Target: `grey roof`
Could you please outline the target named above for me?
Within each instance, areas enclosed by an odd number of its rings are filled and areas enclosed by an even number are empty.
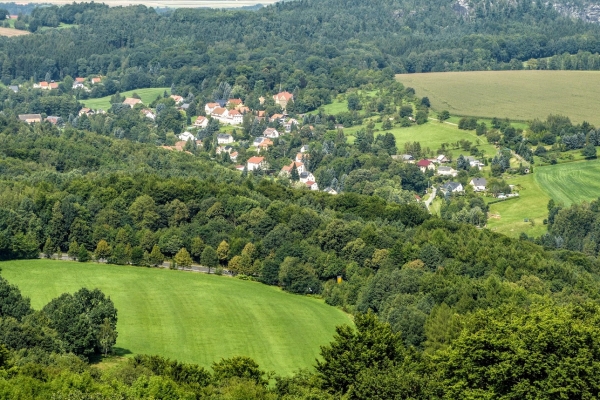
[[[456,190],[459,186],[463,186],[458,182],[448,182],[442,186],[442,188],[443,190],[452,191]]]
[[[182,104],[181,107],[181,109],[186,110],[190,107],[190,104]]]
[[[412,155],[408,154],[402,154],[401,157],[404,160],[411,160],[415,158]]]
[[[438,171],[452,171],[453,169],[453,168],[446,166],[440,166],[438,169]]]
[[[227,139],[232,138],[232,136],[228,134],[219,134],[218,133],[217,138],[222,139]]]
[[[303,172],[299,174],[299,177],[302,178],[306,178],[310,175],[309,174],[308,172]]]
[[[19,91],[19,87],[15,85],[10,85],[9,88],[10,89],[14,92],[15,92],[15,93]]]
[[[29,119],[40,119],[41,121],[41,114],[21,114],[17,116],[21,121],[25,121]]]
[[[473,178],[472,181],[473,185],[476,186],[486,186],[487,182],[488,181],[484,178]]]

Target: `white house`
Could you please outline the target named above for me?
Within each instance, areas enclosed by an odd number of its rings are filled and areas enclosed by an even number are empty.
[[[261,157],[255,156],[248,159],[247,164],[247,170],[250,171],[267,168],[267,164],[264,158],[265,157]]]
[[[299,174],[299,181],[303,183],[305,183],[309,181],[313,181],[314,182],[316,180],[313,174],[307,171],[305,171],[300,173]]]
[[[171,95],[170,98],[174,100],[175,104],[177,104],[178,105],[183,103],[184,101],[183,97],[178,95]]]
[[[454,177],[457,176],[457,171],[450,167],[444,166],[440,166],[439,168],[438,166],[437,174],[441,176],[450,176]]]
[[[421,159],[417,164],[417,165],[424,174],[427,170],[431,170],[435,171],[435,166],[431,161],[426,159]]]
[[[298,121],[296,119],[290,118],[286,123],[285,121],[284,128],[286,133],[290,133],[294,125],[296,126],[298,125]]]
[[[267,128],[263,133],[264,136],[270,138],[277,138],[281,135],[280,134],[275,128]]]
[[[445,163],[449,162],[448,158],[445,155],[441,154],[436,158],[436,159],[438,163]]]
[[[126,105],[132,108],[134,108],[135,105],[139,104],[143,104],[141,100],[140,99],[132,98],[126,98],[123,102],[122,104]]]
[[[220,108],[220,107],[219,103],[207,103],[205,106],[205,113],[208,115],[212,114],[212,113],[216,108]]]
[[[483,163],[479,160],[471,156],[467,156],[469,157],[465,157],[465,160],[469,162],[470,166],[471,167],[475,167],[479,169],[480,170],[484,167],[484,163]]]
[[[474,178],[468,183],[473,187],[474,191],[478,192],[485,191],[486,189],[487,182],[485,178]]]
[[[300,148],[300,152],[303,153],[307,153],[309,150],[309,145],[304,145]]]
[[[312,181],[308,181],[304,183],[310,190],[317,191],[319,190],[318,184],[316,182]]]
[[[217,143],[220,144],[226,144],[233,143],[234,141],[233,137],[231,135],[227,134],[218,134],[217,137]]]
[[[336,195],[339,193],[336,190],[330,187],[328,187],[323,190],[323,191],[331,195]]]
[[[144,109],[143,111],[142,109],[142,114],[147,118],[154,120],[156,119],[156,116],[154,112],[151,111],[153,110],[148,109]]]
[[[186,131],[187,132],[184,132],[179,135],[178,136],[179,140],[183,141],[194,140],[194,141],[196,140],[195,136],[191,133]]]
[[[461,193],[465,190],[464,189],[462,184],[458,182],[448,182],[442,186],[441,190],[446,193]]]
[[[194,126],[200,128],[206,128],[208,124],[208,120],[206,117],[202,116],[198,116],[194,123]]]

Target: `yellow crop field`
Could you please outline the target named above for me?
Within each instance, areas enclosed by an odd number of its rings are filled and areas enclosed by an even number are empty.
[[[448,110],[451,114],[492,118],[496,117],[527,121],[536,118],[544,119],[550,114],[560,114],[570,117],[572,121],[578,123],[585,120],[597,126],[600,125],[597,96],[600,91],[600,71],[524,71],[490,71],[407,74],[397,75],[397,79],[406,86],[414,88],[419,97],[429,97],[434,111]]]

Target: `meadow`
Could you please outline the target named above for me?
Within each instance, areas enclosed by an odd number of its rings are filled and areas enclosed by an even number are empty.
[[[130,97],[133,93],[137,93],[140,97],[143,103],[143,104],[147,105],[153,102],[158,96],[162,96],[166,90],[168,94],[171,89],[162,87],[164,88],[148,88],[131,90],[126,92],[121,93],[121,96]],[[111,106],[110,100],[111,96],[108,96],[100,98],[84,100],[79,101],[86,107],[93,109],[99,109],[108,110]]]
[[[310,368],[318,356],[319,346],[327,344],[333,337],[335,326],[352,322],[348,315],[318,299],[286,293],[275,287],[228,277],[148,268],[46,260],[0,262],[2,276],[20,288],[24,295],[30,297],[34,308],[39,309],[63,292],[73,292],[83,287],[99,288],[113,300],[118,311],[118,335],[117,346],[121,354],[156,354],[209,367],[213,361],[238,355],[249,356],[256,360],[263,369],[276,371],[280,375],[290,374],[300,368]]]
[[[600,159],[589,160],[565,163],[537,168],[534,175],[536,182],[550,198],[562,203],[566,206],[584,201],[588,201],[596,199],[600,196],[600,182],[597,177],[600,176]]]
[[[31,34],[31,32],[22,30],[18,30],[13,28],[10,28],[0,27],[0,36],[13,37],[18,36],[27,35]]]
[[[579,123],[585,120],[596,125],[600,125],[600,115],[597,111],[596,100],[597,94],[600,89],[600,71],[524,71],[490,71],[407,74],[397,75],[397,79],[405,85],[414,88],[419,97],[428,97],[434,110],[438,111],[446,109],[453,115],[464,115],[490,118],[496,117],[527,121],[536,118],[544,119],[550,114],[568,115],[574,122]]]

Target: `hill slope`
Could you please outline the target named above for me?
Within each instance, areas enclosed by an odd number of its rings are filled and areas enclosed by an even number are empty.
[[[208,366],[222,358],[243,355],[253,357],[265,370],[275,370],[280,374],[289,374],[299,368],[308,368],[313,365],[320,347],[332,339],[335,325],[350,323],[349,317],[340,311],[315,299],[283,293],[279,289],[260,284],[230,278],[155,269],[41,260],[4,262],[0,264],[3,276],[21,289],[24,295],[31,297],[33,306],[38,309],[63,292],[73,292],[82,287],[99,288],[113,300],[118,311],[118,336],[117,346],[123,352],[155,354]]]

